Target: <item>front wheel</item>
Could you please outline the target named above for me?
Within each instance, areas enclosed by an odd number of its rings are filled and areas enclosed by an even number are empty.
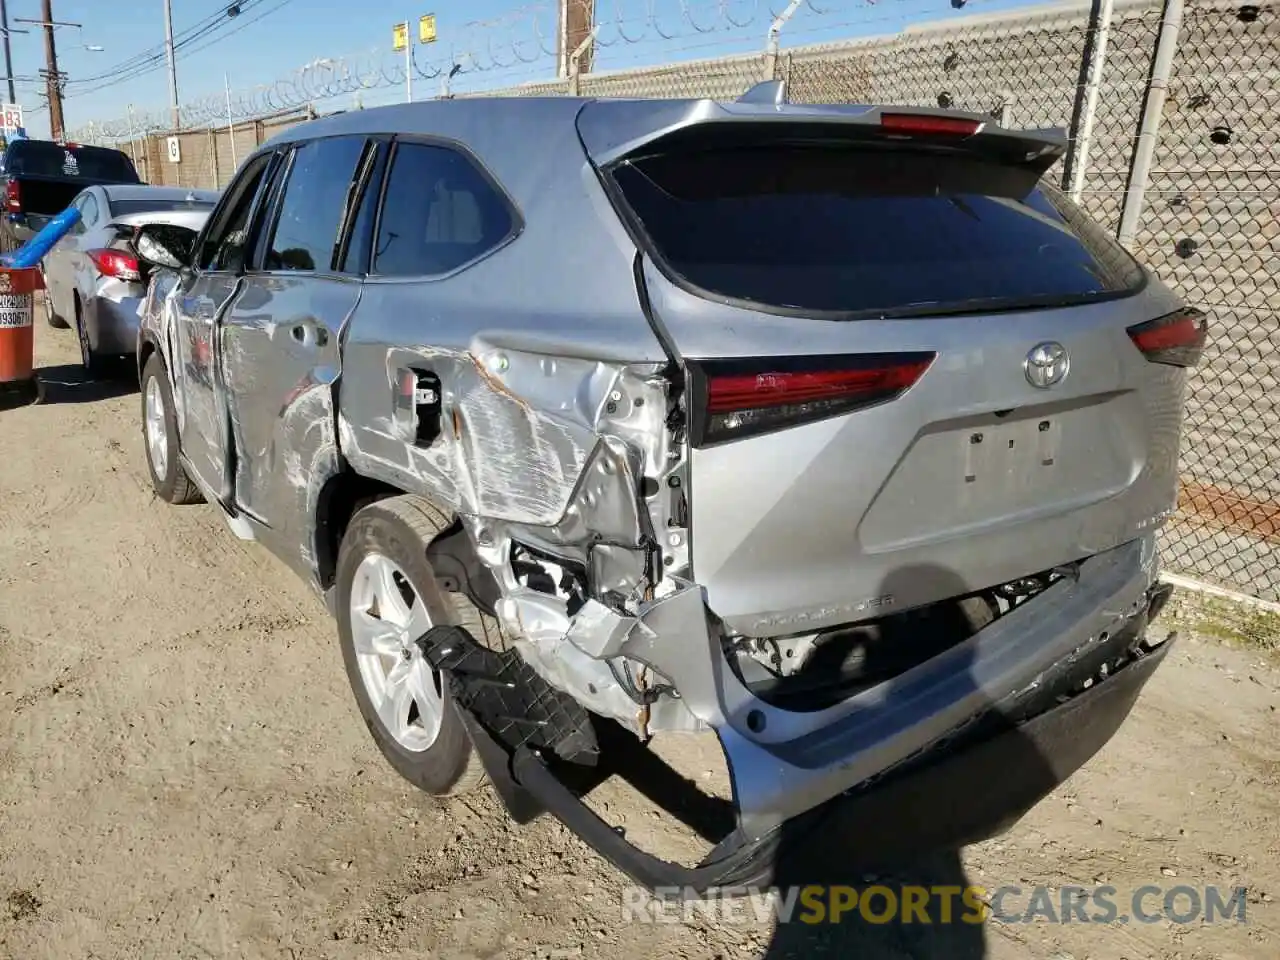
[[[448,526],[448,519],[415,497],[399,496],[374,502],[360,510],[351,521],[340,546],[336,575],[336,610],[344,665],[362,717],[382,755],[403,777],[427,793],[439,796],[466,793],[483,782],[483,769],[473,749],[462,718],[452,700],[446,677],[428,662],[416,642],[432,625],[454,622],[448,596],[440,587],[426,555],[427,545]]]
[[[142,415],[144,444],[149,472],[154,490],[161,499],[174,504],[199,503],[204,498],[188,475],[179,458],[178,433],[173,397],[164,366],[159,354],[154,352],[145,363],[141,380]]]
[[[102,357],[94,352],[90,343],[84,311],[78,295],[74,302],[75,326],[80,348],[82,364],[88,376],[93,379],[103,376],[107,371]]]
[[[48,286],[47,279],[42,268],[42,277],[45,277],[43,297],[47,322],[51,328],[63,330],[68,329],[70,325],[67,320],[56,312],[52,293]]]

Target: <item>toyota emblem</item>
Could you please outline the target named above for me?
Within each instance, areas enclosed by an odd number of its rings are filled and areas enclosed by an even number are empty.
[[[1034,346],[1028,353],[1024,362],[1025,377],[1032,386],[1042,389],[1047,389],[1060,383],[1068,374],[1070,363],[1068,353],[1064,346],[1056,342],[1042,342]]]

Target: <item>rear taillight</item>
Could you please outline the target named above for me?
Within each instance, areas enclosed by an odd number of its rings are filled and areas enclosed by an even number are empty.
[[[119,250],[109,249],[93,249],[86,253],[101,275],[127,281],[137,281],[141,280],[138,259]]]
[[[1127,332],[1133,342],[1149,361],[1184,367],[1195,367],[1201,359],[1207,340],[1207,313],[1195,308],[1185,308],[1173,313],[1127,328]]]
[[[14,180],[9,180],[6,185],[5,200],[5,208],[8,212],[15,213],[21,212],[21,193],[20,184]]]
[[[696,447],[765,433],[854,411],[897,398],[919,380],[935,358],[934,352],[846,355],[778,359],[698,361],[689,363],[690,380],[696,397],[691,440]]]
[[[888,113],[881,115],[880,122],[881,128],[886,131],[909,135],[925,135],[968,136],[976,134],[982,125],[981,121],[967,118],[941,115]]]

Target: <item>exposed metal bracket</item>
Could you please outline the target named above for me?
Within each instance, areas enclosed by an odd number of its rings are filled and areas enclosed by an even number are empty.
[[[779,106],[787,102],[785,84],[783,80],[774,79],[762,81],[754,85],[739,98],[737,102],[749,104],[767,104]]]

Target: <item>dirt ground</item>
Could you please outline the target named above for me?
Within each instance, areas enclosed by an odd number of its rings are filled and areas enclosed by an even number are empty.
[[[143,459],[136,387],[84,383],[72,334],[45,328],[38,314],[38,354],[48,394],[41,405],[0,412],[0,958],[217,957],[364,958],[682,957],[687,958],[877,957],[1102,960],[1273,958],[1280,954],[1280,673],[1264,655],[1186,636],[1154,677],[1124,729],[1102,753],[1005,836],[882,880],[996,887],[1109,883],[1121,905],[1141,885],[1248,886],[1246,922],[1123,924],[872,925],[856,918],[831,926],[710,919],[653,925],[622,923],[623,878],[553,821],[512,827],[489,792],[443,803],[412,792],[379,758],[358,717],[340,663],[334,632],[318,600],[258,546],[236,542],[208,506],[174,508],[152,498]],[[607,784],[600,790],[622,822],[649,824],[647,808]]]

